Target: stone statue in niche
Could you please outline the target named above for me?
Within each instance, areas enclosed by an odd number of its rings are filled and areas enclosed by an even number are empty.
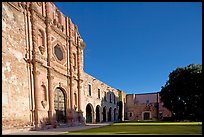
[[[47,105],[47,99],[46,88],[44,84],[44,82],[41,86],[41,94],[42,94],[41,98],[42,96],[41,103],[44,109]]]
[[[44,40],[44,34],[42,30],[39,30],[38,35],[38,43],[39,49],[41,54],[43,55],[45,51]]]
[[[47,105],[47,101],[41,101],[41,103],[44,109]]]

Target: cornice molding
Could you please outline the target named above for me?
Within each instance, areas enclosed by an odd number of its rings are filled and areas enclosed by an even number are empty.
[[[66,40],[68,36],[67,36],[62,32],[59,30],[53,25],[51,25],[52,30],[54,31]]]

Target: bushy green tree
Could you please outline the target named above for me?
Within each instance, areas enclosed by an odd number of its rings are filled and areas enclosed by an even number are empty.
[[[160,93],[161,97],[161,101],[164,103],[164,107],[168,108],[172,113],[175,120],[182,120],[201,121],[202,119],[202,100],[203,92],[204,92],[202,83],[203,79],[202,74],[202,65],[198,64],[191,64],[186,67],[178,68],[177,69],[172,71],[169,75],[169,79],[166,83],[164,87],[163,85]]]

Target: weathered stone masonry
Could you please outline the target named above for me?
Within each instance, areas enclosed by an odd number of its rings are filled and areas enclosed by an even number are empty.
[[[36,129],[50,127],[55,127],[60,124],[65,124],[71,126],[88,123],[113,122],[123,121],[125,117],[130,120],[157,120],[159,111],[155,111],[155,107],[148,106],[144,99],[150,95],[128,95],[124,92],[113,88],[103,82],[84,72],[83,52],[85,45],[78,31],[78,27],[72,23],[71,19],[63,15],[52,2],[3,2],[2,5],[2,123],[3,129],[7,128],[31,126]],[[160,105],[158,109],[166,116],[170,115],[168,111]],[[150,104],[156,104],[154,92],[151,96]],[[136,104],[135,100],[143,100]]]
[[[93,123],[97,122],[116,121],[118,120],[118,93],[119,91],[97,80],[98,85],[92,81],[94,78],[83,71],[83,51],[85,44],[78,31],[77,26],[72,23],[71,19],[63,15],[56,7],[53,3],[47,2],[3,2],[2,5],[2,113],[2,122],[3,128],[16,126],[17,127],[31,125],[37,128],[44,127],[48,124],[55,126],[58,123],[66,123],[71,125],[82,124],[89,122]],[[91,95],[87,95],[88,91],[87,90],[89,84],[92,84]],[[112,100],[108,104],[108,101],[104,101],[104,96]],[[122,92],[122,99],[125,100],[125,93]],[[98,98],[98,93],[100,94],[100,98]]]
[[[125,118],[128,120],[163,120],[163,119],[171,117],[171,112],[163,106],[163,103],[161,102],[159,92],[151,92],[153,93],[137,94],[127,94],[126,97],[127,100],[125,104]]]

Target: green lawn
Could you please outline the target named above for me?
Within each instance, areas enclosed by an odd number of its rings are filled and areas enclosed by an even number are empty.
[[[174,135],[178,134],[187,135],[202,135],[202,123],[200,122],[124,122],[120,123],[114,123],[111,125],[103,127],[97,128],[88,129],[79,131],[74,131],[65,133],[65,135],[99,135],[110,134],[114,135],[125,134],[153,134],[151,135],[158,134],[165,134]]]

